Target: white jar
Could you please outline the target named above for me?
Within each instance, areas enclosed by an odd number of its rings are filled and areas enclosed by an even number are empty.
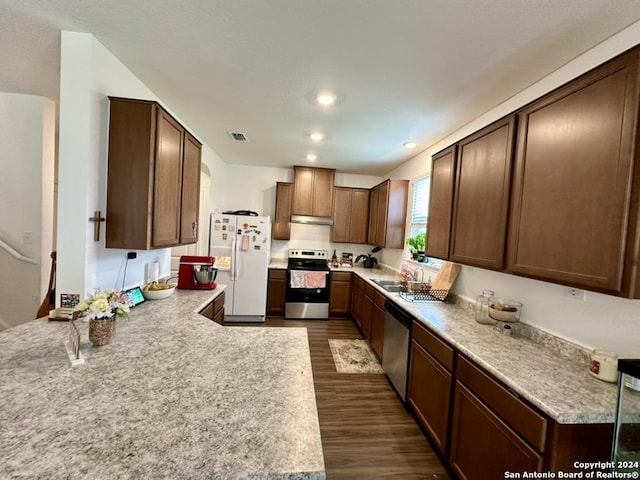
[[[601,380],[614,383],[617,382],[618,376],[618,357],[616,353],[612,352],[608,352],[596,349],[591,352],[589,371],[592,375]]]

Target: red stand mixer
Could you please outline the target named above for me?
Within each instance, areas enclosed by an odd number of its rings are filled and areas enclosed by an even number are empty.
[[[216,279],[218,270],[214,268],[215,258],[210,256],[181,256],[179,264],[178,279],[177,289],[206,289],[211,290],[217,287]]]

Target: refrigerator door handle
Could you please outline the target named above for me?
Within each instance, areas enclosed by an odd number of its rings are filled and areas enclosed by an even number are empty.
[[[238,237],[237,234],[234,240],[234,252],[235,266],[234,270],[235,274],[234,281],[240,280],[239,279],[241,273],[240,256],[240,242],[238,241]]]
[[[231,251],[230,279],[233,281],[237,280],[236,279],[236,240],[235,235],[232,240]]]

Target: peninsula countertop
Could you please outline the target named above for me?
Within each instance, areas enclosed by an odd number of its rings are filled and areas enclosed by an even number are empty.
[[[38,319],[0,333],[0,397],[3,403],[0,416],[0,478],[115,479],[119,478],[246,479],[325,479],[324,465],[306,329],[288,328],[223,327],[196,313],[224,290],[222,286],[213,291],[179,291],[165,300],[147,302],[133,309],[128,319],[118,319],[116,338],[108,345],[94,348],[87,340],[87,325],[78,320],[86,364],[71,368],[63,344],[69,324]]]

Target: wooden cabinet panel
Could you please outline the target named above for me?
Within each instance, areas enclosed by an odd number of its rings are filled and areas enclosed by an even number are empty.
[[[332,210],[332,203],[335,171],[327,169],[316,169],[314,173],[315,173],[313,189],[313,206],[312,215],[316,216],[325,217],[331,216]]]
[[[351,311],[351,272],[331,272],[329,310],[330,316],[344,317],[349,315]]]
[[[368,243],[377,246],[389,248],[403,248],[405,231],[409,182],[408,180],[386,180],[372,189],[370,199]]]
[[[297,215],[320,216],[329,217],[331,215],[335,170],[294,166],[294,182],[292,206],[292,214]]]
[[[544,451],[547,431],[547,419],[519,398],[517,394],[503,386],[469,362],[466,358],[460,356],[456,372],[456,378],[472,391],[489,406],[521,436],[539,451]]]
[[[427,236],[426,255],[442,259],[449,259],[449,247],[455,173],[455,160],[456,146],[454,145],[436,154],[432,158],[431,180]]]
[[[213,303],[214,308],[213,315],[213,319],[216,323],[223,324],[224,320],[225,302],[225,293],[223,292],[216,297]]]
[[[632,197],[632,176],[638,117],[638,48],[596,69],[523,109],[518,116],[518,143],[514,178],[513,211],[509,235],[508,269],[514,273],[613,293],[622,291],[627,232],[631,234],[630,249],[637,249],[637,214],[632,215],[634,228],[629,229],[629,203]],[[634,251],[630,265],[638,262]]]
[[[109,148],[107,183],[106,247],[142,250],[175,246],[195,242],[198,238],[193,233],[193,222],[197,223],[199,201],[200,144],[156,102],[110,97]]]
[[[159,109],[158,111],[155,164],[154,169],[154,203],[153,214],[152,247],[164,247],[179,244],[180,226],[181,182],[183,146],[182,146],[184,131],[182,127],[165,112]]]
[[[370,192],[370,199],[368,235],[368,243],[374,245],[376,244],[376,237],[378,229],[378,211],[379,207],[378,205],[379,189],[374,187]]]
[[[282,269],[269,269],[268,276],[267,308],[268,315],[275,316],[284,316],[285,312],[286,279],[286,270]]]
[[[354,188],[352,190],[351,207],[350,211],[351,215],[350,230],[350,236],[349,243],[358,244],[366,244],[368,239],[369,204],[370,202],[370,192],[368,189]]]
[[[360,244],[367,244],[369,213],[369,190],[365,189],[345,187],[334,187],[333,206],[332,212],[333,224],[331,231],[331,238],[333,242]]]
[[[515,116],[512,115],[485,128],[458,143],[453,210],[449,257],[452,261],[501,270],[504,266],[508,210],[511,180],[511,170],[515,130]]]
[[[382,359],[383,355],[384,332],[385,324],[385,310],[379,306],[377,301],[375,299],[373,309],[371,323],[371,332],[370,343],[373,350],[380,359]]]
[[[435,443],[441,452],[445,453],[448,436],[450,407],[453,378],[451,373],[447,370],[414,340],[412,340],[408,384],[408,401],[413,408],[420,422],[427,429]]]
[[[455,388],[450,451],[450,460],[453,470],[461,479],[472,480],[493,480],[504,477],[505,472],[542,471],[543,458],[515,433],[471,392],[458,381]]]
[[[284,182],[276,182],[276,199],[274,220],[273,227],[273,240],[289,240],[291,227],[290,221],[291,217],[291,209],[293,194],[293,184]]]
[[[201,144],[191,135],[185,132],[183,163],[182,180],[181,224],[180,233],[180,244],[186,244],[195,243],[198,239],[198,229],[200,186],[201,158]]]
[[[374,238],[374,245],[379,246],[385,246],[388,213],[389,187],[388,182],[384,182],[377,187],[378,193],[377,202],[378,200],[377,213],[377,218],[376,223],[377,227]]]
[[[298,215],[313,215],[313,204],[314,170],[310,168],[298,167],[294,167],[294,191],[292,207],[292,213]]]
[[[349,243],[350,239],[351,210],[352,196],[352,189],[347,187],[334,187],[333,202],[333,213],[332,211],[333,224],[331,228],[331,240],[334,242],[345,243]]]
[[[199,312],[200,314],[201,315],[209,319],[213,320],[214,316],[214,303],[212,302]]]
[[[366,340],[370,341],[371,337],[372,320],[374,307],[374,303],[372,298],[366,295],[365,291],[363,291],[362,298],[362,312],[360,324],[360,328],[363,335]]]
[[[434,334],[429,331],[417,321],[414,321],[412,327],[412,338],[417,341],[420,345],[422,347],[448,370],[453,371],[454,366],[455,352],[452,347],[439,338]]]

